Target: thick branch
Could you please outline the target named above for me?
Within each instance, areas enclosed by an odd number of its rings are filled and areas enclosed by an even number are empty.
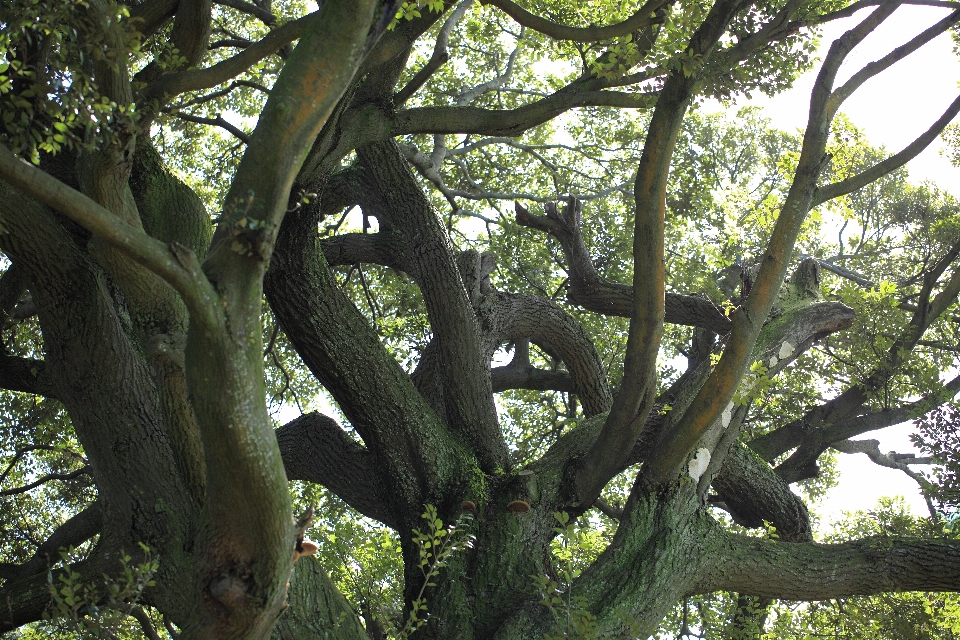
[[[45,363],[42,361],[11,356],[0,356],[0,388],[40,395],[50,398],[56,398],[54,388],[46,373]]]
[[[508,456],[500,431],[490,385],[489,360],[484,358],[480,330],[475,313],[464,287],[453,250],[446,232],[434,209],[424,195],[393,139],[359,148],[358,157],[384,203],[380,229],[402,233],[405,245],[404,262],[411,264],[411,272],[419,286],[438,348],[440,382],[443,386],[447,425],[461,433],[474,450],[482,465],[489,470],[508,468]]]
[[[545,232],[555,237],[560,243],[565,255],[570,281],[568,296],[570,302],[597,313],[629,318],[632,305],[632,288],[628,285],[606,282],[597,272],[581,234],[582,208],[579,200],[571,197],[561,210],[554,202],[545,205],[546,216],[533,215],[519,203],[515,203],[516,217],[518,224]],[[720,335],[727,333],[731,325],[730,321],[719,308],[704,297],[665,292],[665,322],[706,328]]]
[[[417,518],[426,499],[421,490],[431,494],[439,478],[430,474],[433,466],[452,473],[458,468],[454,448],[443,436],[445,430],[436,416],[413,386],[408,376],[380,343],[379,338],[356,308],[337,286],[324,262],[317,233],[317,218],[308,211],[297,211],[286,217],[265,282],[265,292],[270,305],[304,363],[333,396],[370,451],[376,456],[377,466],[391,478],[417,478],[416,482],[391,483],[390,504]],[[357,371],[377,371],[377,376],[357,375]]]
[[[824,545],[808,543],[786,544],[724,533],[715,550],[718,560],[709,574],[699,582],[696,592],[705,593],[721,590],[735,591],[742,594],[792,600],[819,600],[897,591],[960,591],[960,540],[925,540],[890,538],[871,538],[835,545]]]
[[[396,115],[391,134],[395,136],[418,133],[473,133],[498,136],[517,136],[531,128],[548,121],[573,108],[591,106],[605,106],[623,108],[648,109],[654,101],[648,94],[592,90],[594,84],[600,85],[596,79],[573,84],[545,98],[511,110],[496,110],[465,106],[423,107],[401,111]]]
[[[130,8],[130,20],[137,20],[136,27],[145,38],[150,36],[168,20],[174,17],[180,0],[147,0]]]
[[[576,387],[570,374],[564,371],[553,371],[540,369],[530,366],[518,366],[508,365],[491,369],[492,390],[496,393],[511,389],[548,390],[572,393],[576,392]]]
[[[343,234],[324,239],[320,242],[323,254],[329,266],[353,265],[362,263],[373,264],[394,268],[403,271],[408,271],[402,261],[403,247],[402,239],[395,234],[384,232],[370,234],[358,233]]]
[[[664,225],[666,186],[673,153],[687,108],[695,90],[696,78],[674,70],[664,84],[645,140],[634,187],[635,217],[633,244],[634,265],[632,307],[622,383],[606,423],[595,445],[583,459],[578,485],[589,487],[583,493],[591,504],[612,470],[626,459],[641,430],[647,414],[652,407],[656,384],[656,359],[663,331],[665,279],[664,252]],[[740,7],[737,1],[718,0],[691,39],[687,50],[706,61]],[[677,468],[695,441],[668,444],[669,453],[657,462],[670,469],[674,462],[670,456],[683,456],[675,461]]]
[[[190,70],[164,76],[147,88],[141,102],[146,103],[155,100],[165,102],[184,92],[211,88],[233,78],[288,44],[302,37],[318,17],[319,11],[287,23],[271,32],[236,55],[213,66],[204,69]]]
[[[726,505],[735,522],[743,526],[754,528],[763,526],[765,520],[775,526],[780,539],[789,542],[811,542],[812,536],[807,509],[802,499],[791,492],[789,486],[775,474],[768,464],[744,445],[737,443],[729,450],[720,472],[713,480],[712,485]]]
[[[50,565],[59,560],[58,550],[65,547],[75,547],[99,533],[102,527],[103,515],[99,503],[95,502],[69,519],[54,531],[49,538],[40,545],[32,558],[24,564],[0,563],[0,579],[11,580],[46,572]]]
[[[350,438],[334,420],[317,412],[300,416],[276,430],[276,434],[288,480],[304,480],[321,484],[329,489],[357,511],[394,529],[399,529],[398,514],[394,513],[389,504],[389,495],[382,477],[383,469],[377,464],[376,456]]]
[[[63,213],[72,220],[91,231],[102,241],[124,252],[136,261],[168,282],[180,293],[197,322],[211,323],[210,315],[215,307],[216,294],[201,272],[195,256],[187,250],[176,245],[167,246],[124,221],[91,199],[34,166],[18,159],[5,147],[0,144],[0,177],[27,194]]]
[[[559,307],[548,300],[533,296],[498,293],[488,296],[481,311],[486,320],[483,325],[491,327],[488,334],[488,353],[492,356],[494,350],[504,343],[526,338],[538,343],[547,343],[558,353],[569,371],[586,416],[591,416],[610,410],[612,394],[607,383],[606,374],[592,341],[577,321]]]

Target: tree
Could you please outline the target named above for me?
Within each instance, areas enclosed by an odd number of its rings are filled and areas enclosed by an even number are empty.
[[[955,535],[860,537],[838,544],[813,544],[806,505],[789,485],[818,478],[832,451],[860,451],[911,474],[908,459],[853,437],[918,416],[952,400],[960,380],[939,381],[955,363],[960,244],[956,202],[932,189],[908,187],[900,167],[934,140],[960,110],[960,98],[915,142],[892,156],[864,145],[837,112],[858,86],[960,21],[956,9],[914,39],[835,86],[844,57],[902,4],[884,1],[668,2],[428,2],[327,1],[313,14],[298,2],[177,0],[14,1],[2,9],[0,247],[11,263],[0,281],[7,353],[2,356],[7,466],[6,511],[24,511],[51,533],[39,541],[7,532],[0,630],[15,629],[67,606],[80,626],[101,606],[120,608],[156,637],[154,612],[182,637],[248,638],[279,637],[375,637],[386,623],[368,602],[359,603],[366,629],[316,561],[291,562],[312,514],[293,517],[288,480],[317,485],[400,536],[406,620],[419,636],[440,638],[645,637],[688,595],[738,593],[731,625],[744,634],[759,627],[771,599],[818,600],[914,590],[960,591],[960,549]],[[781,89],[812,63],[816,27],[864,8],[862,21],[832,44],[820,67],[802,140],[771,131],[747,111],[734,128],[695,115],[698,100]],[[552,549],[574,539],[596,506],[611,533],[580,571],[569,554],[555,566]],[[309,411],[274,430],[270,407],[297,402],[319,384],[334,398],[342,419]],[[825,208],[853,223],[861,237],[831,245],[816,234]],[[126,595],[75,594],[106,576],[109,584],[143,583]],[[452,521],[460,548],[434,563]],[[362,209],[362,230],[344,233],[344,211]],[[57,549],[85,544],[85,552],[56,566]],[[747,535],[735,526],[776,532],[776,540]],[[823,292],[824,269],[845,279]],[[516,221],[497,212],[512,199]],[[573,144],[552,136],[562,126]]]

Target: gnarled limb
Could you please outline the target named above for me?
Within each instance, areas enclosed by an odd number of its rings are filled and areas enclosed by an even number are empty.
[[[323,239],[320,244],[325,259],[330,267],[366,263],[390,267],[403,271],[408,271],[414,266],[403,263],[404,245],[402,239],[399,235],[386,232],[380,232],[371,234],[355,233],[344,234]]]
[[[486,297],[481,304],[480,312],[486,331],[488,360],[502,343],[528,338],[537,343],[546,343],[556,351],[568,369],[577,394],[583,406],[585,416],[589,417],[609,410],[612,402],[612,393],[607,383],[606,374],[592,341],[577,321],[551,301],[534,296],[500,293],[495,293]]]
[[[409,263],[422,295],[438,349],[439,381],[442,386],[447,424],[470,444],[485,470],[506,469],[509,465],[509,457],[499,428],[490,385],[489,362],[483,358],[480,328],[457,267],[454,253],[442,224],[414,178],[395,143],[390,140],[361,147],[357,152],[360,160],[386,206],[380,228],[402,232],[405,248],[403,260]]]
[[[137,27],[144,37],[148,37],[157,31],[165,22],[174,17],[179,4],[179,0],[147,0],[130,8],[130,19],[138,20]]]
[[[744,594],[790,600],[819,600],[896,591],[960,591],[960,540],[927,540],[890,537],[874,537],[841,544],[828,545],[808,543],[786,544],[733,534],[716,532],[717,541],[709,546],[716,557],[710,570],[697,584],[694,593],[730,590]]]
[[[445,440],[445,427],[413,386],[409,377],[381,344],[375,332],[336,284],[324,262],[315,216],[306,210],[288,214],[282,228],[265,282],[265,292],[270,305],[302,360],[335,399],[387,476],[391,503],[413,521],[417,519],[427,496],[439,495],[440,484],[450,478],[434,475],[434,467],[455,473],[455,445]],[[415,486],[393,480],[410,477],[418,478]],[[377,376],[357,375],[357,371],[378,371]]]
[[[350,438],[334,420],[319,413],[310,413],[301,416],[277,429],[277,439],[288,480],[305,480],[321,484],[329,489],[357,511],[394,529],[399,529],[399,516],[391,509],[386,480],[382,477],[383,469],[377,463],[376,456]]]
[[[561,210],[555,203],[546,203],[545,208],[546,216],[533,215],[519,203],[515,203],[516,217],[518,223],[550,234],[559,241],[564,252],[570,280],[568,295],[570,302],[597,313],[629,318],[632,301],[632,288],[627,285],[607,282],[601,278],[593,264],[581,234],[582,207],[579,200],[571,197]],[[703,327],[721,335],[729,331],[731,323],[721,310],[706,298],[666,292],[664,322]]]
[[[753,528],[762,527],[765,521],[773,524],[780,539],[787,542],[812,542],[812,535],[807,508],[802,499],[791,492],[788,485],[772,470],[768,464],[744,445],[736,443],[729,451],[717,476],[713,479],[712,484],[725,504],[734,521],[743,526]]]

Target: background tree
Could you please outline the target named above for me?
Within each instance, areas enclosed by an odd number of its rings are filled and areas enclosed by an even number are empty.
[[[131,615],[147,636],[242,637],[279,637],[380,637],[409,630],[436,638],[647,637],[674,611],[689,632],[689,598],[727,592],[729,634],[759,634],[772,599],[802,601],[960,588],[960,543],[940,519],[950,506],[952,420],[947,407],[924,422],[923,441],[945,470],[940,493],[909,467],[913,459],[856,436],[923,415],[951,401],[960,383],[940,377],[955,368],[959,241],[956,202],[931,187],[910,187],[901,167],[937,137],[960,109],[960,98],[915,143],[891,156],[866,144],[838,109],[859,86],[960,21],[953,3],[931,2],[931,28],[838,83],[844,56],[895,11],[900,2],[649,2],[641,6],[609,2],[326,2],[313,14],[298,2],[158,0],[127,4],[17,1],[2,9],[0,245],[10,264],[0,281],[6,352],[0,362],[6,456],[0,629],[11,630],[60,612],[60,625],[91,625],[101,607]],[[930,492],[932,523],[883,533],[855,526],[844,543],[813,544],[807,505],[789,485],[822,492],[833,451],[862,453],[917,477]],[[742,111],[730,122],[696,113],[697,102],[759,90],[774,93],[811,65],[817,25],[860,11],[861,22],[833,43],[820,66],[802,139],[770,130],[755,112]],[[290,562],[311,516],[331,530],[316,561]],[[319,384],[336,401],[338,416],[310,412]],[[458,549],[437,566],[435,552],[450,522]],[[821,235],[824,215],[843,219],[836,244]],[[274,430],[270,415],[292,405],[303,413]],[[58,564],[58,548],[81,547]],[[349,605],[324,569],[352,596]]]

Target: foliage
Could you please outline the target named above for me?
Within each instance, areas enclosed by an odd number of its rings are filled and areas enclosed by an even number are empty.
[[[0,389],[0,565],[6,590],[39,561],[41,545],[77,514],[128,489],[106,486],[118,469],[137,477],[138,464],[162,460],[163,468],[128,493],[117,537],[93,535],[50,576],[51,620],[16,632],[134,635],[128,616],[141,600],[190,622],[198,614],[177,591],[177,579],[231,595],[231,572],[249,559],[211,569],[197,559],[222,516],[253,525],[275,517],[280,533],[290,528],[281,465],[275,510],[256,504],[218,504],[203,475],[223,463],[227,486],[262,487],[239,481],[276,451],[270,429],[316,409],[334,418],[298,443],[331,486],[305,480],[290,484],[294,513],[315,504],[318,558],[347,602],[337,620],[362,616],[368,630],[394,637],[495,634],[500,626],[542,616],[547,638],[756,636],[953,637],[960,605],[954,595],[886,593],[814,603],[773,603],[721,591],[653,605],[624,593],[689,594],[651,571],[604,602],[587,585],[613,556],[686,546],[692,564],[701,560],[700,540],[764,537],[778,543],[792,533],[765,512],[747,529],[716,487],[694,497],[686,476],[644,485],[653,450],[687,417],[697,375],[722,363],[735,339],[691,322],[667,322],[652,364],[649,430],[597,490],[578,494],[580,468],[611,406],[590,413],[574,358],[534,331],[474,345],[496,335],[502,300],[538,299],[575,328],[596,352],[576,354],[596,366],[595,386],[618,394],[636,385],[624,372],[631,320],[590,310],[575,300],[576,270],[556,228],[544,233],[510,211],[517,202],[542,219],[540,206],[579,198],[586,260],[620,295],[637,295],[635,222],[645,195],[634,189],[651,154],[666,157],[661,193],[665,294],[712,305],[721,323],[738,320],[804,169],[803,136],[777,130],[753,106],[734,110],[732,98],[781,91],[814,65],[820,21],[849,4],[838,0],[739,3],[707,51],[703,23],[725,3],[665,2],[640,28],[608,38],[556,37],[510,18],[506,3],[379,2],[359,74],[347,83],[295,166],[264,189],[258,182],[284,163],[260,158],[270,109],[287,110],[303,96],[284,93],[312,32],[303,30],[252,62],[250,53],[297,27],[312,7],[299,0],[214,3],[191,54],[185,14],[147,21],[146,4],[95,0],[12,0],[0,12],[0,144],[141,229],[154,204],[164,222],[191,210],[205,234],[211,221],[226,249],[198,267],[176,237],[150,244],[200,283],[223,321],[218,344],[238,349],[212,378],[189,369],[215,360],[196,346],[204,340],[169,286],[125,252],[12,187],[1,209],[0,246],[14,259],[1,290],[28,264],[30,272],[0,314],[2,373],[23,364],[33,393]],[[721,460],[734,440],[750,446],[795,427],[809,438],[758,458],[764,481],[787,476],[812,506],[836,483],[840,442],[872,431],[858,426],[840,438],[832,429],[906,413],[917,424],[916,444],[937,461],[931,493],[941,517],[921,522],[893,503],[848,518],[827,542],[876,536],[956,537],[960,463],[952,388],[960,350],[956,294],[927,322],[926,309],[950,288],[956,266],[937,263],[960,247],[960,202],[934,185],[914,185],[901,167],[805,213],[779,261],[788,274],[804,256],[820,264],[815,301],[845,305],[856,315],[849,331],[826,330],[774,357],[749,355],[703,437],[679,456]],[[867,171],[889,156],[842,114],[829,122],[811,194]],[[521,9],[581,33],[632,18],[638,2],[528,0]],[[43,275],[58,268],[88,274],[105,330],[58,343],[53,321],[89,306],[61,302],[77,291],[43,287]],[[285,304],[315,304],[299,316],[274,299],[240,321],[229,315],[237,307],[260,308],[262,276],[315,240],[323,257],[308,253],[295,278],[318,288]],[[514,384],[484,398],[493,437],[474,439],[484,413],[451,391],[485,382],[488,368],[515,368],[554,382]],[[152,519],[160,522],[137,560],[125,554],[112,576],[81,577],[85,562]],[[455,268],[452,291],[426,291],[468,249],[497,264],[475,292]],[[149,197],[129,179],[132,148],[155,147],[169,173]],[[287,541],[245,566],[272,571],[252,601],[281,603]],[[67,240],[42,267],[23,258],[42,215]],[[68,384],[61,360],[105,336],[116,338],[105,353],[131,357],[102,365],[93,349],[76,360],[91,369]],[[200,418],[200,379],[236,413]],[[79,411],[123,392],[136,395],[129,414]],[[402,169],[368,166],[371,146],[395,143]],[[665,501],[686,494],[680,507],[638,515],[637,496],[647,491]],[[409,206],[417,189],[433,207],[421,228],[409,229]],[[769,315],[746,322],[770,329],[795,291],[785,282]],[[858,393],[861,400],[836,424],[816,413]],[[655,138],[671,99],[681,120],[659,149]],[[272,253],[282,218],[300,224],[301,237]],[[11,231],[21,201],[38,206],[29,233]],[[101,447],[101,433],[143,423],[148,437],[122,437]],[[145,321],[136,305],[171,300],[169,316]],[[461,310],[465,329],[451,339],[440,323]],[[274,211],[258,212],[262,194],[284,184]],[[484,358],[472,380],[460,380],[472,348]],[[491,465],[477,443],[492,440],[506,452]],[[142,499],[140,486],[169,488],[172,500]],[[254,465],[234,465],[232,455],[252,442]],[[156,88],[169,79],[193,79],[171,96]],[[791,477],[790,461],[816,447],[812,460]],[[236,70],[205,87],[197,78],[229,67]],[[158,337],[177,347],[168,362],[157,355]],[[347,243],[378,250],[346,261]],[[101,387],[98,365],[120,380],[115,387]],[[530,511],[505,518],[504,506],[518,501]],[[888,460],[912,475],[909,455]],[[255,421],[260,440],[243,431],[243,419]],[[422,249],[436,252],[433,264],[418,264]],[[944,134],[955,155],[960,129]],[[223,582],[200,582],[197,565]],[[747,58],[735,54],[768,36]],[[335,322],[321,314],[343,302]],[[234,450],[216,443],[239,433]]]
[[[48,581],[52,603],[52,608],[47,617],[55,627],[77,633],[80,637],[113,638],[136,606],[144,590],[155,585],[154,576],[159,567],[159,559],[152,556],[148,546],[141,544],[142,562],[132,565],[133,557],[124,553],[119,559],[121,569],[117,579],[105,574],[102,586],[82,582],[80,574],[68,566],[75,561],[73,550],[60,549],[63,568],[55,567],[48,572]]]
[[[423,577],[423,582],[417,595],[411,600],[407,620],[397,636],[406,639],[427,623],[429,615],[425,594],[428,588],[437,587],[436,580],[441,569],[447,566],[452,556],[473,546],[473,538],[468,532],[472,519],[472,514],[467,511],[462,512],[455,522],[446,526],[441,519],[437,517],[437,509],[432,505],[426,505],[422,518],[426,523],[425,530],[413,529],[413,542],[417,547],[419,558],[419,569]]]

